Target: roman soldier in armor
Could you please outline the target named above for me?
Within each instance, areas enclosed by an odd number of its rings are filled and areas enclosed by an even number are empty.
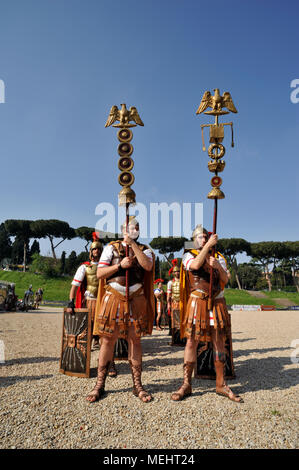
[[[226,335],[230,330],[230,320],[223,294],[223,290],[228,281],[227,271],[221,257],[217,259],[209,253],[216,244],[218,239],[217,233],[209,237],[208,231],[198,224],[192,235],[195,249],[186,249],[183,256],[181,270],[181,336],[187,338],[184,354],[184,378],[182,386],[170,397],[176,402],[192,394],[191,379],[196,360],[198,341],[213,343],[213,356],[216,375],[216,393],[224,396],[236,402],[243,402],[242,398],[234,394],[232,390],[226,385],[224,377],[225,359],[226,361],[225,344]],[[213,267],[213,289],[212,293],[213,303],[212,311],[209,311],[208,304],[210,276],[210,267]]]
[[[154,314],[153,276],[154,268],[154,256],[151,249],[137,241],[139,234],[139,224],[131,215],[126,232],[126,224],[122,225],[123,240],[112,241],[104,249],[100,259],[97,271],[97,276],[100,281],[97,302],[94,327],[94,334],[101,336],[101,346],[99,354],[97,383],[86,399],[90,402],[94,402],[100,399],[104,393],[105,382],[110,363],[112,359],[114,347],[117,338],[125,338],[128,342],[128,357],[133,379],[133,393],[143,402],[150,402],[152,397],[143,387],[141,382],[142,358],[141,337],[152,333]],[[128,248],[128,256],[126,256],[126,244]],[[128,269],[128,277],[125,276]]]
[[[180,269],[177,264],[177,258],[171,261],[173,265],[169,272],[169,276],[173,275],[173,279],[170,280],[167,285],[167,308],[170,313],[171,323],[171,334],[172,338],[171,345],[182,346],[186,345],[186,340],[180,337]]]
[[[96,273],[99,259],[102,252],[102,245],[98,238],[96,232],[92,233],[93,241],[90,246],[89,255],[89,261],[82,263],[77,270],[74,276],[69,296],[68,310],[69,314],[75,308],[88,308],[91,314],[92,326],[93,327],[98,286],[98,281]],[[99,337],[94,335],[92,349],[99,349]]]
[[[160,324],[162,318],[162,314],[164,314],[164,298],[163,283],[163,279],[156,279],[154,282],[155,286],[157,283],[157,287],[154,290],[155,299],[156,299],[155,305],[156,307],[156,329],[160,331],[162,330]]]

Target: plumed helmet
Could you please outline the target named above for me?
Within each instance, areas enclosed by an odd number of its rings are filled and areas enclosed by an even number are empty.
[[[93,232],[92,235],[93,241],[90,246],[89,254],[89,258],[91,261],[92,255],[92,250],[96,248],[98,248],[100,251],[101,254],[103,247],[102,248],[102,244],[99,240],[98,232]]]
[[[179,272],[180,270],[179,266],[178,265],[178,261],[177,259],[173,259],[172,262],[172,268],[170,268],[169,272],[169,276],[170,276],[176,272]]]

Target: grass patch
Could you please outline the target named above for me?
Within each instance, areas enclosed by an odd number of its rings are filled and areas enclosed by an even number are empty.
[[[280,298],[287,299],[293,302],[297,305],[299,305],[299,293],[297,292],[291,292],[277,291],[276,290],[269,292],[267,291],[263,292],[267,297],[267,298],[271,299],[276,298]]]
[[[271,410],[271,414],[274,416],[276,416],[280,417],[281,415],[281,413],[277,410]]]
[[[265,297],[256,297],[245,291],[237,289],[225,289],[225,298],[228,305],[234,305],[232,304],[243,305],[274,305],[281,308],[282,306],[277,302],[273,299],[288,299],[292,301],[297,305],[299,305],[299,293],[292,293],[279,291],[275,291],[269,292],[265,291],[261,292],[267,296]]]
[[[24,298],[24,293],[28,288],[30,284],[32,284],[34,293],[40,286],[44,291],[44,300],[59,301],[67,301],[71,285],[72,277],[50,278],[37,274],[12,271],[0,271],[0,280],[16,283],[16,292],[19,298]],[[241,305],[275,305],[277,308],[282,306],[272,299],[286,298],[292,301],[297,305],[299,305],[299,293],[276,291],[269,292],[263,291],[266,296],[265,298],[258,298],[245,291],[236,289],[225,289],[225,297],[228,305],[238,304]]]
[[[23,298],[25,292],[31,283],[35,293],[40,286],[44,290],[43,300],[47,300],[64,301],[68,300],[69,293],[71,285],[72,277],[52,278],[47,278],[41,275],[14,271],[0,271],[0,280],[11,282],[14,282],[16,286],[15,290],[18,298]]]
[[[226,303],[230,305],[237,304],[246,305],[260,305],[264,299],[260,299],[253,296],[247,292],[242,290],[236,289],[225,289],[224,296],[225,294]]]

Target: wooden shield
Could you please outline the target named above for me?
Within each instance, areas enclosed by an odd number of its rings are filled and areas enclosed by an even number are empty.
[[[206,379],[216,379],[216,374],[214,365],[213,350],[213,346],[211,342],[199,342],[197,350],[197,359],[194,372],[194,376],[197,378]],[[236,378],[234,370],[233,358],[232,343],[231,330],[229,329],[226,339],[225,346],[226,357],[224,374],[226,379],[232,379]]]
[[[91,326],[91,316],[88,309],[84,308],[75,309],[75,314],[66,312],[66,307],[63,312],[62,343],[60,361],[60,372],[67,375],[79,377],[90,377],[90,366],[91,344],[92,335]]]

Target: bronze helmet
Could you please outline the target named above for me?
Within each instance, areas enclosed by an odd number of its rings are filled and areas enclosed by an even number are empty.
[[[193,242],[198,234],[205,233],[209,239],[209,232],[200,224],[198,224],[195,228],[192,233],[192,236]]]
[[[96,248],[98,248],[101,254],[103,249],[102,244],[99,240],[98,233],[99,232],[93,232],[92,236],[93,240],[93,241],[90,246],[89,253],[89,258],[91,261],[92,257],[92,250]]]

